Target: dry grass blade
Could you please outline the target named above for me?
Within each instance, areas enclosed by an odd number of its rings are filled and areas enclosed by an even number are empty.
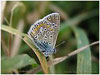
[[[11,27],[5,25],[1,25],[1,30],[5,31],[18,36],[19,37],[25,36],[24,35],[24,33],[20,33],[18,30],[14,29]]]
[[[34,51],[38,58],[40,62],[42,67],[45,74],[48,74],[49,73],[48,68],[48,66],[45,58],[35,47],[34,49],[33,42],[32,44],[30,39],[29,41],[27,34],[26,37],[23,38],[23,39],[32,50]],[[30,42],[30,43],[29,44],[29,42]]]
[[[9,34],[9,45],[8,43],[9,47],[9,51],[10,55],[8,56],[11,56],[11,51],[12,43],[13,35],[11,34]],[[10,19],[10,23],[9,26],[12,27],[13,14],[14,10],[17,6],[17,4],[13,6],[15,7],[12,8]]]
[[[53,60],[48,62],[48,66],[50,67],[51,65],[55,65],[61,62],[70,57],[79,53],[83,51],[87,48],[94,45],[98,44],[100,41],[95,41],[97,42],[94,42],[90,44],[80,48],[70,53],[65,56],[57,58],[56,58]],[[28,73],[36,73],[40,71],[41,69],[40,65],[39,67],[38,67],[27,72]]]
[[[1,27],[2,31],[3,30],[10,33],[18,36],[23,40],[24,40],[27,45],[34,51],[38,58],[40,62],[42,67],[45,74],[48,74],[49,73],[48,66],[47,62],[44,56],[42,56],[44,55],[40,53],[38,49],[37,51],[37,49],[33,44],[33,43],[29,38],[27,34],[22,33],[17,30],[7,26],[3,25]]]
[[[79,53],[83,51],[87,48],[94,45],[99,43],[99,41],[95,41],[97,42],[94,42],[90,44],[80,48],[74,51],[63,57],[57,58],[52,61],[49,62],[49,67],[51,64],[52,62],[52,65],[58,64],[59,63],[70,57]]]
[[[1,36],[2,40],[1,41],[3,50],[6,56],[9,56],[8,48],[5,41],[3,33]]]
[[[12,40],[13,38],[12,34],[9,34],[9,52],[10,52],[10,56],[13,56],[17,54],[18,50],[19,47],[15,47]],[[16,4],[13,6],[13,8],[11,9],[10,24],[9,25],[10,27],[12,27],[13,17],[14,16],[14,12],[16,8],[18,8],[18,7],[20,8],[21,6],[25,6],[21,2],[16,2]],[[19,25],[20,27],[19,28],[23,28],[19,30],[23,30],[24,24],[21,25],[21,24]],[[16,46],[18,46],[19,43],[18,42],[19,39],[17,38],[17,41],[16,41],[17,43],[16,43]],[[13,45],[13,46],[12,45]],[[12,48],[13,47],[13,48]],[[17,49],[16,48],[17,48]],[[16,52],[15,52],[16,51]]]
[[[6,1],[1,1],[1,7],[2,5],[1,12],[1,24],[3,22],[4,12],[5,7],[6,5]]]
[[[9,44],[8,42],[9,47],[8,52],[9,50],[9,56],[11,56],[11,49],[13,36],[12,34],[9,34]]]
[[[21,38],[20,38],[17,36],[15,36],[15,38],[13,42],[13,45],[11,49],[11,56],[15,56],[18,52],[21,42]],[[20,32],[22,32],[24,28],[24,21],[22,20],[20,20],[17,28]]]

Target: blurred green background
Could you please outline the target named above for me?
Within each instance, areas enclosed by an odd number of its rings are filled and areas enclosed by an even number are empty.
[[[54,58],[55,58],[67,55],[69,53],[80,47],[77,43],[78,41],[78,37],[76,40],[76,32],[78,32],[82,35],[81,38],[85,39],[80,30],[81,29],[84,33],[88,39],[83,41],[86,43],[86,45],[88,40],[90,44],[91,43],[99,40],[99,1],[60,1],[22,1],[18,2],[14,1],[15,2],[9,1],[7,1],[5,5],[5,9],[3,15],[4,15],[4,19],[2,22],[2,24],[9,26],[5,19],[6,18],[10,24],[11,18],[11,14],[13,14],[12,20],[12,24],[10,26],[20,31],[20,32],[27,33],[29,29],[32,24],[39,19],[40,19],[49,14],[54,12],[58,12],[60,14],[61,18],[60,30],[59,33],[56,45],[60,44],[61,42],[65,41],[65,43],[57,47],[57,51],[55,55],[54,53]],[[11,37],[8,36],[10,35],[6,32],[2,31],[1,35],[2,35],[1,41],[2,43],[1,54],[2,62],[7,64],[7,62],[3,61],[3,57],[13,56],[14,57],[18,55],[25,54],[29,55],[30,57],[34,58],[37,63],[33,64],[33,62],[29,62],[26,66],[18,68],[18,73],[25,73],[30,70],[37,67],[39,65],[39,61],[37,59],[35,54],[27,44],[18,37],[16,36],[11,35]],[[77,55],[75,55],[64,61],[55,65],[55,69],[53,73],[60,74],[76,74],[77,72],[77,65],[78,59]],[[91,73],[95,74],[98,74],[99,72],[99,46],[97,45],[90,47],[91,51],[90,49],[91,68]],[[2,70],[2,73],[13,73],[13,72],[7,72],[6,70],[3,72]],[[5,50],[9,50],[9,54],[7,55],[5,51]],[[43,73],[41,70],[40,72],[36,72],[39,73]],[[77,28],[75,31],[73,27]],[[11,38],[10,42],[9,44],[9,38]],[[17,60],[17,58],[16,58],[12,60]],[[10,68],[14,65],[11,65]],[[78,27],[79,29],[78,31],[77,29]],[[1,67],[5,67],[3,66],[1,65]],[[85,58],[86,59],[88,60],[89,59]],[[8,67],[7,71],[9,69]],[[14,71],[16,73],[15,69]],[[88,72],[86,73],[90,73],[90,72]],[[8,64],[10,64],[9,62]],[[5,65],[4,63],[3,65]]]

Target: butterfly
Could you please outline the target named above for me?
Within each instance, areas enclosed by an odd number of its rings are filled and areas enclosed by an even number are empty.
[[[58,33],[60,26],[60,17],[59,13],[52,13],[39,20],[34,23],[30,28],[28,32],[28,34],[31,39],[35,45],[39,50],[39,51],[43,53],[45,57],[47,57],[51,55],[56,52],[56,50],[55,46],[58,34]]]

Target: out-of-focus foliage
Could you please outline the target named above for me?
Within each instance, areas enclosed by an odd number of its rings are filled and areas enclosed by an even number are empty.
[[[87,48],[85,51],[81,52],[77,55],[77,60],[78,58],[77,63],[77,72],[78,74],[82,73],[86,74],[87,73],[91,73],[91,53],[90,48]],[[89,44],[88,40],[86,36],[86,33],[80,29],[76,28],[74,28],[74,31],[76,36],[78,48],[80,48],[87,44],[88,45]]]
[[[24,54],[25,55],[20,55],[13,57],[9,59],[6,57],[4,57],[1,59],[2,63],[1,61],[2,65],[1,63],[2,67],[1,65],[2,73],[9,73],[15,69],[21,69],[19,68],[24,67],[28,65],[34,64],[35,65],[36,64],[34,60],[35,59],[30,58],[28,55]]]
[[[13,14],[12,18],[12,23],[11,27],[14,28],[20,32],[27,33],[30,27],[36,20],[40,19],[49,14],[54,12],[58,12],[59,13],[61,17],[61,21],[59,33],[56,45],[60,44],[61,42],[66,41],[64,42],[66,43],[62,44],[56,48],[57,50],[56,54],[53,55],[55,59],[56,58],[59,57],[64,56],[78,48],[83,47],[83,46],[93,42],[99,40],[99,2],[97,1],[94,2],[90,1],[47,1],[22,1],[18,2],[14,1],[15,2],[9,1],[7,1],[5,7],[4,13],[3,14],[4,18],[8,18],[7,19],[10,24],[11,18],[11,14]],[[10,34],[6,32],[2,31],[1,36],[2,34],[1,40],[2,44],[1,53],[2,62],[1,63],[1,69],[2,73],[27,73],[27,71],[32,71],[30,70],[35,69],[33,73],[38,73],[38,74],[42,73],[43,74],[45,72],[41,71],[35,71],[39,69],[36,69],[40,63],[36,55],[27,44],[18,37],[12,35],[12,38],[10,38]],[[63,74],[61,73],[68,74],[84,73],[85,69],[88,71],[85,73],[89,73],[98,74],[99,72],[99,47],[100,46],[96,45],[89,48],[88,48],[86,52],[82,52],[77,55],[73,56],[68,59],[63,61],[64,62],[59,63],[54,66],[51,67],[54,68],[50,70],[50,73]],[[77,34],[80,34],[80,37],[75,36],[75,32],[73,29],[74,26],[76,29]],[[6,25],[9,26],[9,24],[4,20],[3,19],[2,25]],[[9,71],[8,71],[4,71],[5,67],[8,70],[9,68]],[[82,42],[83,40],[82,44],[83,45],[79,44],[81,39]],[[6,60],[2,58],[8,57],[7,60]],[[19,58],[21,55],[22,55],[22,56],[20,59]],[[27,54],[28,55],[24,55],[24,57],[23,54]],[[32,59],[36,61],[32,61],[30,60],[32,60]],[[10,62],[10,61],[13,63],[12,65]],[[26,62],[28,63],[22,63],[24,62],[28,61]],[[19,38],[20,39],[15,39],[15,38]],[[25,57],[26,60],[23,59],[25,58],[22,58]],[[17,33],[18,35],[21,33]],[[10,33],[14,33],[14,30],[13,32]],[[20,65],[20,64],[22,64],[24,65]],[[11,31],[13,30],[8,30]],[[11,49],[10,47],[11,44]],[[18,65],[17,67],[15,66]],[[15,44],[14,42],[15,40]]]

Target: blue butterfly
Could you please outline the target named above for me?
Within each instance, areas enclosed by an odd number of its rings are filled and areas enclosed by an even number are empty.
[[[28,34],[31,39],[39,50],[39,51],[43,53],[45,57],[47,57],[56,52],[55,46],[58,34],[58,33],[60,26],[60,17],[59,13],[52,13],[48,15],[44,17],[44,18],[37,21],[31,26],[28,32]]]

